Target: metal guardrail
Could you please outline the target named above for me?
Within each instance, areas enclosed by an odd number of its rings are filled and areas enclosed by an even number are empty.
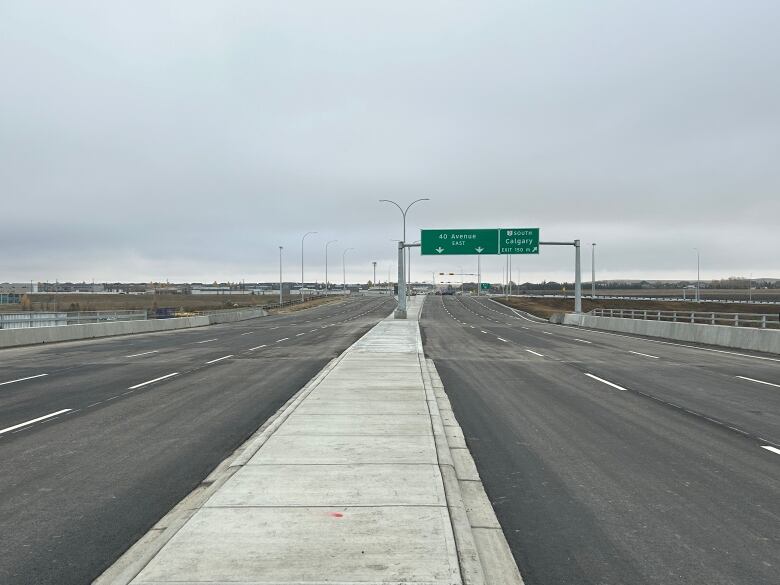
[[[598,308],[591,310],[588,314],[597,316],[675,322],[693,323],[742,327],[753,327],[765,329],[780,329],[780,315],[776,314],[741,313],[701,312],[668,311],[635,309],[604,309]]]
[[[33,312],[11,313],[0,313],[0,329],[9,329],[54,326],[64,326],[78,324],[88,324],[108,322],[139,320],[146,320],[148,316],[146,310],[129,311],[91,311],[69,312]]]

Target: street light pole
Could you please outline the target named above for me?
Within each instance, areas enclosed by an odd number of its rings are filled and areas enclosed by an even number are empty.
[[[592,295],[592,299],[595,299],[596,277],[595,274],[595,249],[596,243],[592,243],[592,291],[591,289]]]
[[[377,262],[375,261],[372,262],[373,266],[373,278],[372,283],[375,288],[376,286],[376,270]]]
[[[353,250],[355,249],[353,248],[348,248],[343,251],[342,258],[343,280],[343,292],[346,293],[346,283],[345,262],[345,256],[348,251]]]
[[[304,242],[305,238],[309,235],[313,235],[319,232],[313,231],[312,232],[308,232],[304,234],[301,240],[301,298],[301,302],[304,303]]]
[[[282,293],[283,289],[282,284],[282,254],[283,246],[279,246],[279,304],[281,308],[283,302]]]
[[[404,210],[397,202],[391,200],[383,199],[378,201],[385,202],[395,205],[402,214],[403,222],[403,238],[402,242],[406,244],[406,215],[410,208],[415,204],[422,201],[429,201],[429,198],[421,198],[411,202]],[[399,287],[399,305],[398,318],[405,318],[406,305],[405,303],[406,297],[405,292],[406,284],[405,282],[406,278],[401,278],[398,283]],[[402,273],[401,271],[405,262],[406,254],[411,254],[411,251],[405,252],[402,246],[399,250],[399,256],[401,267],[398,274],[405,274],[406,270]],[[400,293],[403,286],[403,295]],[[410,270],[409,272],[408,280],[410,280]],[[403,307],[401,304],[403,301]]]
[[[700,302],[700,253],[698,248],[693,248],[696,252],[697,256],[697,277],[696,298],[696,303]]]
[[[326,243],[325,250],[325,294],[327,297],[329,288],[328,279],[328,247],[331,243],[335,243],[339,240],[331,240]]]
[[[580,251],[580,239],[574,240],[575,250],[575,313],[579,314],[582,312],[581,289],[581,274]]]

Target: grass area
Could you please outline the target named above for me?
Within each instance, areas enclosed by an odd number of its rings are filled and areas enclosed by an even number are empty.
[[[628,309],[696,312],[776,314],[780,313],[780,304],[766,305],[735,304],[723,303],[703,303],[676,301],[651,301],[627,299],[591,299],[583,296],[582,303],[584,313],[596,308]],[[493,297],[496,301],[537,316],[547,318],[555,313],[570,312],[574,311],[574,299],[511,297],[507,299],[500,297]]]

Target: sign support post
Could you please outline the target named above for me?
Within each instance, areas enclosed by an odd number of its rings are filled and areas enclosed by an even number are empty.
[[[405,255],[404,242],[399,240],[398,245],[398,306],[394,314],[394,319],[407,319],[407,313],[406,290],[405,275],[405,262],[404,264]]]

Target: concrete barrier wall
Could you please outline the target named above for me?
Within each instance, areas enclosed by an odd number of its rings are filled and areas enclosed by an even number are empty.
[[[110,322],[91,324],[11,329],[0,329],[0,348],[78,340],[173,330],[206,326],[214,324],[234,322],[266,316],[267,312],[261,309],[248,309],[250,310],[232,311],[204,316],[183,317],[181,318]]]
[[[248,310],[228,311],[212,314],[208,316],[211,324],[228,323],[267,316],[268,313],[262,309],[246,309]]]
[[[754,328],[658,321],[608,317],[598,317],[584,314],[580,315],[569,313],[564,316],[562,324],[587,327],[595,329],[649,336],[685,342],[697,343],[764,352],[776,354],[780,354],[780,330],[760,329]]]

